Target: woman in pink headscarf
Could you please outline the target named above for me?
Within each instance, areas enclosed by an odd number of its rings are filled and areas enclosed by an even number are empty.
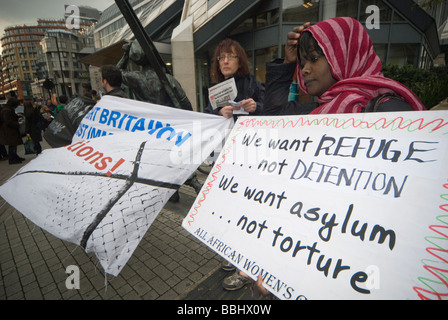
[[[309,23],[293,29],[288,35],[284,64],[268,64],[266,78],[265,115],[286,114],[308,114],[354,113],[378,111],[399,111],[426,110],[415,94],[401,83],[385,77],[381,72],[382,67],[381,62],[374,50],[372,42],[364,27],[354,18],[340,17],[326,20],[310,27]],[[311,103],[300,103],[293,101],[288,101],[289,87],[293,77],[296,64],[299,66],[297,76],[300,88],[306,93],[317,97],[317,102]]]

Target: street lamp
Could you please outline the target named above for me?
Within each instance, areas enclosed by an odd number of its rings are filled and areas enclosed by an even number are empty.
[[[50,36],[47,32],[47,37],[50,38],[54,38],[56,43],[56,46],[58,57],[61,73],[62,81],[63,85],[62,90],[63,95],[66,95],[66,88],[64,74],[62,67],[61,57],[59,48],[57,36]]]

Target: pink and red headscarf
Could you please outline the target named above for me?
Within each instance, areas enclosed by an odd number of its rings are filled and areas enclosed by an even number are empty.
[[[334,77],[338,82],[317,99],[320,105],[311,114],[359,113],[368,104],[370,100],[380,95],[388,93],[394,93],[405,99],[414,110],[427,110],[412,91],[402,84],[386,77],[381,73],[382,65],[378,55],[374,52],[372,41],[365,29],[356,19],[344,17],[329,19],[307,28],[304,32],[310,32],[316,40],[326,56]],[[303,78],[299,67],[297,76],[301,88],[307,93]]]

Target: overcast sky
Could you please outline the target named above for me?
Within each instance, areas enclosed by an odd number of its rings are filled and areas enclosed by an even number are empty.
[[[101,11],[102,11],[116,2],[113,0],[62,0],[64,1],[54,0],[0,0],[0,37],[3,36],[5,27],[27,24],[37,24],[37,18],[64,19],[64,8],[65,4],[70,5],[82,5],[92,7]]]

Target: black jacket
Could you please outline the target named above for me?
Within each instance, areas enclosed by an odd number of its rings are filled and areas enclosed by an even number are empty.
[[[283,60],[277,60],[266,65],[266,85],[265,106],[263,110],[263,115],[293,115],[308,114],[320,105],[316,102],[300,103],[293,101],[288,101],[289,90],[295,70],[296,63],[283,64]],[[388,94],[373,98],[362,112],[380,112],[403,111],[413,111],[412,107],[401,98],[393,95]]]
[[[45,120],[40,112],[41,111],[37,108],[32,107],[32,109],[25,109],[25,133],[30,135],[33,141],[38,142],[42,141],[42,133],[41,135],[42,127],[42,123],[47,120]]]
[[[128,96],[121,87],[116,87],[110,91],[105,94],[108,95],[124,98],[128,98]]]
[[[89,97],[85,96],[80,96],[70,101],[56,116],[45,131],[44,138],[51,147],[55,148],[65,146],[71,144],[72,139],[80,123],[86,114],[92,109],[96,102]]]
[[[9,106],[5,106],[0,109],[0,144],[5,145],[11,146],[15,146],[23,144],[23,143],[19,128],[19,118],[16,113],[14,108]]]
[[[234,101],[238,102],[245,99],[252,98],[256,102],[257,106],[255,112],[249,114],[252,115],[261,115],[264,107],[265,87],[263,83],[255,79],[254,75],[250,74],[244,78],[237,76],[239,75],[234,76],[235,80],[236,86],[238,93]],[[220,108],[213,110],[210,101],[208,105],[203,112],[219,115]],[[235,120],[238,116],[234,116]]]

